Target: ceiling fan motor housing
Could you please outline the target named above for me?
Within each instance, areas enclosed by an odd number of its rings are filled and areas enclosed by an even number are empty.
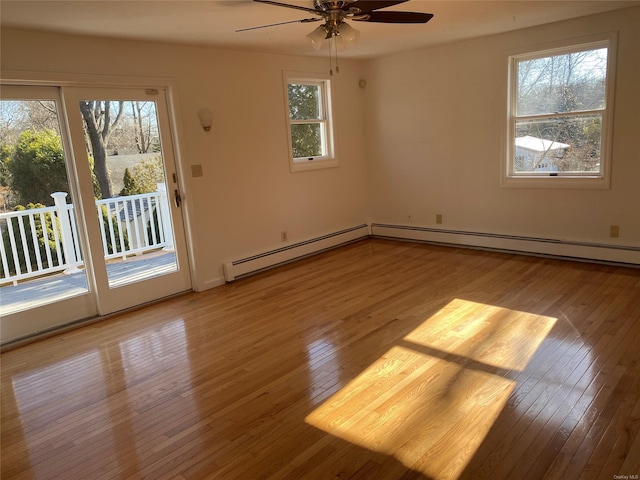
[[[320,12],[326,22],[323,25],[324,29],[326,32],[326,39],[329,39],[340,34],[339,28],[345,21],[345,19],[355,14],[360,13],[360,9],[353,7],[349,8],[350,5],[356,3],[357,5],[357,0],[314,0],[314,8]]]
[[[314,8],[324,11],[337,10],[341,10],[348,6],[357,0],[313,0]]]

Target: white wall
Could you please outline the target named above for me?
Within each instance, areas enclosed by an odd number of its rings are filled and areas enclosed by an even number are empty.
[[[427,48],[369,61],[366,65],[366,125],[368,176],[371,218],[373,222],[557,239],[605,244],[640,246],[640,8],[635,8],[492,36]],[[610,31],[619,31],[611,187],[606,190],[504,188],[500,187],[503,138],[506,131],[507,57],[513,49]],[[620,238],[609,239],[609,225],[620,225]],[[435,225],[435,214],[443,214],[443,225]]]
[[[112,40],[3,29],[1,59],[4,79],[7,71],[39,71],[42,77],[72,74],[97,75],[99,80],[110,84],[112,75],[121,76],[116,83],[125,82],[131,76],[168,77],[174,85],[179,127],[180,168],[186,188],[183,194],[186,203],[196,269],[196,288],[201,289],[216,285],[222,278],[222,263],[282,246],[280,232],[287,229],[289,244],[367,222],[366,205],[366,183],[362,118],[364,93],[358,86],[362,65],[354,61],[341,61],[341,72],[333,79],[334,113],[337,128],[336,150],[340,163],[339,168],[293,173],[289,172],[284,93],[282,70],[328,72],[328,59],[256,54],[195,47]],[[200,126],[197,111],[204,107],[213,111],[213,129],[206,134]],[[204,177],[190,178],[191,164],[202,164]]]

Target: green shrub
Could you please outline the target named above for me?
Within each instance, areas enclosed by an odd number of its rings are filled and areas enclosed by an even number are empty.
[[[7,168],[10,178],[11,187],[17,198],[19,204],[35,203],[51,206],[55,203],[49,194],[59,191],[64,192],[69,191],[61,138],[56,131],[50,130],[35,131],[27,130],[22,133],[7,163]]]

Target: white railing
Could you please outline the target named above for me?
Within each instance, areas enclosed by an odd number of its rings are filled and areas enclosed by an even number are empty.
[[[0,283],[11,282],[15,283],[19,280],[56,272],[66,270],[72,265],[77,266],[81,257],[78,242],[73,241],[77,236],[75,224],[73,212],[73,205],[65,205],[61,208],[57,206],[26,210],[0,214],[0,232],[1,236],[0,247],[1,269]],[[68,229],[54,227],[65,223],[74,225]],[[63,232],[71,236],[63,241],[62,236]],[[72,248],[65,248],[64,243],[68,244]]]
[[[16,284],[21,280],[62,271],[67,274],[78,272],[83,263],[73,204],[66,204],[67,193],[57,192],[50,195],[54,198],[55,206],[0,214],[0,284],[11,283]],[[158,183],[158,190],[152,193],[120,197],[96,201],[105,260],[136,255],[159,249],[173,250],[173,239],[165,186]]]
[[[168,213],[166,191],[163,184],[159,184],[157,192],[122,197],[118,197],[96,201],[102,236],[103,248],[106,259],[130,256],[134,254],[138,255],[149,251],[164,248],[168,250],[173,248],[173,238]],[[104,216],[104,212],[110,213]]]

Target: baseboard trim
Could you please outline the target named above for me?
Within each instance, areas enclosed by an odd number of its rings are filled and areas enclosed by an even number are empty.
[[[201,292],[224,285],[226,283],[224,277],[216,277],[205,280],[201,285],[194,286],[194,291]]]
[[[463,247],[488,249],[498,251],[544,256],[574,260],[599,262],[636,267],[640,267],[640,247],[624,245],[613,245],[545,238],[451,230],[402,225],[372,223],[371,228],[371,236],[379,238],[389,238]]]
[[[224,278],[228,282],[294,261],[368,237],[371,231],[366,223],[350,228],[289,245],[281,248],[268,251],[255,255],[229,262],[223,263]]]

